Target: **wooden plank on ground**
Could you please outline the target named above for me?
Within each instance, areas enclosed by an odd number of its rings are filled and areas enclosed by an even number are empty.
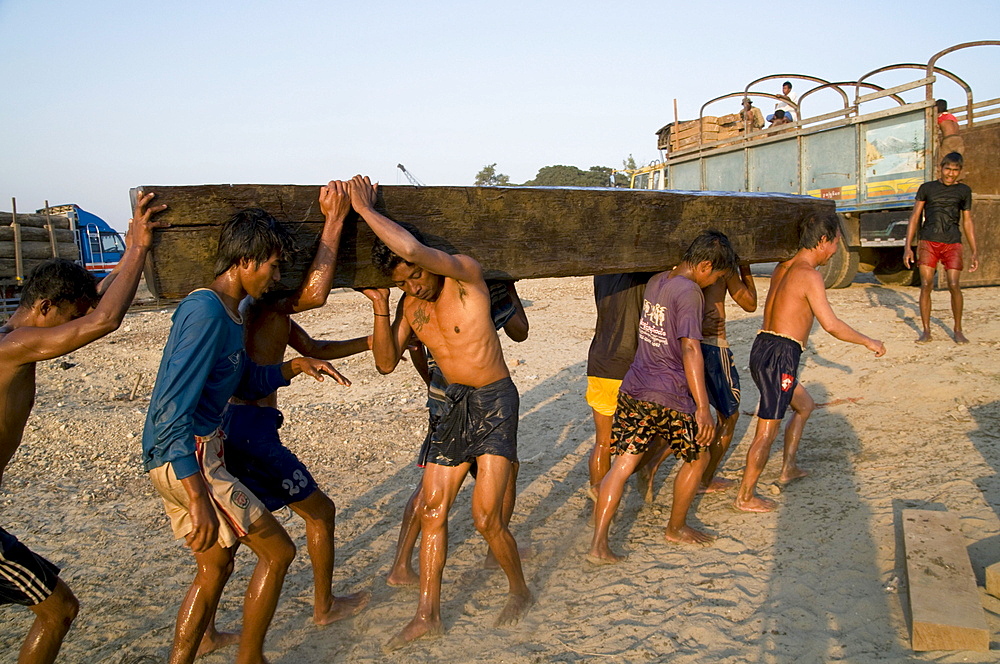
[[[727,234],[740,256],[755,263],[785,260],[797,251],[799,222],[809,215],[834,210],[834,202],[798,195],[652,191],[621,189],[534,187],[437,187],[381,186],[376,207],[393,220],[413,223],[437,246],[473,256],[483,264],[488,277],[516,279],[571,276],[666,269],[676,264],[691,241],[704,229],[717,229]],[[302,252],[282,267],[283,285],[296,287],[314,252],[323,221],[317,201],[319,186],[245,185],[143,186],[142,190],[156,192],[156,202],[170,206],[160,217],[172,226],[156,231],[145,279],[156,296],[178,298],[211,281],[219,227],[231,214],[246,207],[262,207],[291,228]],[[383,286],[389,282],[370,265],[372,231],[352,213],[344,227],[334,285],[338,287]]]
[[[987,592],[995,597],[1000,598],[1000,562],[985,567],[985,588]]]
[[[943,650],[989,651],[990,635],[958,516],[950,512],[907,509],[902,511],[902,519],[912,624],[912,647],[914,651]]]

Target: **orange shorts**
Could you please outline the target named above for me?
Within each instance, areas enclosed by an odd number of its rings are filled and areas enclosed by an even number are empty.
[[[920,240],[918,244],[917,253],[918,265],[936,268],[939,261],[946,270],[963,270],[963,262],[962,256],[963,248],[961,243],[944,243]]]

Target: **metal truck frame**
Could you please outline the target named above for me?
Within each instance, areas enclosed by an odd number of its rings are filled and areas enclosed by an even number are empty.
[[[698,121],[704,129],[706,107],[723,100],[761,97],[777,99],[777,95],[751,89],[761,82],[775,80],[809,81],[816,84],[800,95],[795,123],[750,132],[745,124],[740,137],[702,143],[704,133],[699,133],[697,144],[667,152],[662,161],[629,172],[631,188],[799,193],[834,200],[843,223],[845,243],[824,269],[826,287],[845,287],[852,282],[857,271],[872,272],[879,282],[889,285],[913,285],[916,274],[902,265],[902,252],[915,192],[922,182],[936,178],[935,169],[940,159],[934,84],[939,75],[951,80],[965,90],[965,104],[950,111],[957,117],[966,146],[964,180],[974,191],[973,212],[981,256],[1000,241],[1000,154],[1000,98],[976,102],[971,87],[957,75],[937,66],[938,59],[957,50],[982,46],[1000,46],[1000,41],[979,41],[955,45],[932,56],[926,64],[902,63],[878,68],[853,81],[834,82],[799,74],[773,74],[751,81],[743,90],[713,98],[701,106]],[[839,93],[844,107],[830,113],[802,118],[812,96],[824,89]],[[987,258],[977,273],[963,277],[963,285],[990,285],[1000,283],[998,260]],[[868,80],[885,72],[911,69],[921,72],[921,78],[886,89]],[[899,95],[921,87],[925,92],[923,101],[907,102]],[[877,100],[892,100],[896,107],[866,112]]]

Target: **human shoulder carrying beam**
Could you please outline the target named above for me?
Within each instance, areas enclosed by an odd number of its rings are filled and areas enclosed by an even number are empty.
[[[753,263],[785,260],[795,253],[798,243],[798,223],[805,217],[834,208],[830,201],[799,195],[715,192],[640,191],[623,189],[577,188],[413,186],[381,186],[375,208],[393,220],[412,223],[443,250],[471,256],[482,264],[487,278],[518,279],[661,270],[678,264],[683,250],[698,233],[709,228],[725,232],[741,256]],[[235,185],[143,186],[169,206],[164,216],[171,226],[157,233],[146,275],[150,288],[158,297],[181,297],[210,278],[219,227],[233,212],[249,207],[263,207],[281,218],[293,231],[301,254],[282,268],[283,281],[293,288],[301,279],[323,224],[313,185]],[[369,259],[373,233],[352,214],[346,221],[338,257],[334,287],[388,286],[386,278],[375,271]]]

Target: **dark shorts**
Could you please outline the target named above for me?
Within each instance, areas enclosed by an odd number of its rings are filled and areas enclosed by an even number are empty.
[[[697,425],[692,414],[679,412],[656,403],[638,400],[620,391],[611,431],[612,439],[611,450],[613,455],[628,454],[639,455],[645,453],[657,436],[662,437],[676,457],[685,461],[695,461],[703,450],[695,441]]]
[[[18,604],[26,606],[34,606],[48,598],[57,587],[59,567],[28,549],[15,536],[0,527],[0,604]]]
[[[720,414],[724,418],[728,418],[739,410],[741,395],[739,378],[731,350],[727,347],[723,347],[702,343],[701,348],[704,360],[706,379],[706,386],[710,403]]]
[[[248,488],[271,511],[305,499],[317,490],[318,486],[307,468],[289,449],[282,445],[278,432],[283,422],[282,412],[274,408],[229,403],[224,414],[222,426],[226,436],[224,443],[224,460],[226,468]]]
[[[918,265],[936,268],[939,261],[946,270],[962,270],[964,266],[963,261],[963,248],[961,243],[944,243],[920,240],[918,244],[917,253]]]
[[[752,378],[760,393],[760,399],[757,416],[762,419],[782,419],[790,403],[797,380],[797,374],[802,348],[797,340],[762,330],[756,337],[750,353],[749,367]]]
[[[426,463],[454,466],[473,461],[480,455],[489,454],[505,457],[513,463],[517,463],[517,432],[519,416],[519,395],[513,381],[508,377],[479,388],[458,384],[449,385],[446,392],[448,399],[447,409],[432,433]]]

